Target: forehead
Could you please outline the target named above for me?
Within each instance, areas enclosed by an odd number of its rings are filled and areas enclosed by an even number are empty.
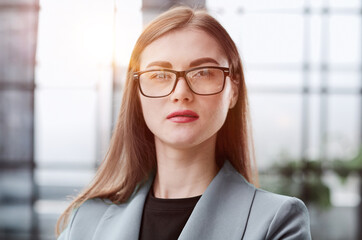
[[[193,28],[185,28],[170,32],[162,36],[151,43],[143,50],[140,60],[140,66],[141,70],[146,69],[148,64],[157,61],[166,61],[171,63],[173,69],[180,70],[187,68],[190,63],[196,59],[203,58],[211,58],[216,60],[220,66],[224,66],[227,67],[227,59],[219,43],[214,38],[204,31]]]

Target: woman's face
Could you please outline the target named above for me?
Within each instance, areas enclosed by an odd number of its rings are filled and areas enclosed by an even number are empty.
[[[217,94],[204,96],[193,93],[187,84],[184,78],[180,77],[174,90],[171,94],[165,97],[157,98],[150,98],[139,94],[143,113],[146,124],[155,137],[156,145],[163,144],[179,149],[185,149],[200,146],[204,143],[210,140],[216,140],[216,134],[223,124],[226,118],[229,108],[233,107],[237,100],[237,85],[228,77],[226,78],[224,90]],[[182,71],[201,66],[212,66],[229,67],[227,59],[219,45],[216,41],[205,32],[197,29],[188,28],[171,32],[154,41],[144,49],[141,55],[140,68],[141,71],[154,69],[164,68]]]

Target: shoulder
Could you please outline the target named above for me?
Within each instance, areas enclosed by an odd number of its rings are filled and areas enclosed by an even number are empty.
[[[304,203],[300,200],[297,198],[279,194],[274,193],[258,188],[256,188],[254,203],[260,206],[264,206],[274,211],[285,204],[287,205],[289,204],[301,206],[305,207]]]
[[[254,202],[252,210],[255,214],[262,214],[265,216],[267,213],[273,221],[281,220],[280,217],[290,218],[296,215],[300,215],[304,219],[309,219],[308,211],[304,203],[300,199],[293,197],[286,196],[269,192],[261,189],[257,189],[255,195]]]
[[[263,229],[265,239],[311,239],[310,234],[310,226],[308,210],[303,202],[297,198],[277,194],[266,191],[260,189],[256,189],[255,195],[252,208],[250,214],[248,228],[252,228],[256,226],[262,227]]]
[[[112,201],[95,198],[94,199],[90,199],[86,201],[77,208],[74,209],[69,220],[66,228],[61,234],[57,240],[74,239],[85,239],[84,237],[88,235],[92,237],[100,220],[105,213],[109,207],[113,205]]]
[[[93,220],[98,219],[100,219],[104,214],[109,207],[114,204],[110,201],[105,199],[95,198],[94,199],[90,199],[86,201],[77,209],[76,210],[76,216],[78,216],[74,219],[76,223],[81,222],[88,224],[92,221],[92,222],[96,222]]]
[[[93,216],[93,214],[100,214],[104,212],[107,208],[113,204],[110,200],[106,199],[94,198],[93,199],[89,199],[79,206],[78,211],[84,212],[88,212],[91,211]]]

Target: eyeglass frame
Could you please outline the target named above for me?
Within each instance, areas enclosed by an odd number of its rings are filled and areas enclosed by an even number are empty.
[[[191,68],[187,70],[183,71],[178,71],[171,69],[153,69],[142,71],[134,72],[133,75],[133,80],[136,80],[138,83],[139,89],[142,95],[146,97],[153,98],[160,98],[169,96],[175,89],[180,77],[184,78],[189,88],[194,94],[199,95],[205,96],[218,94],[218,93],[222,92],[225,86],[226,77],[230,76],[230,72],[229,68],[225,67],[215,66],[201,66],[199,67]],[[189,72],[194,71],[199,69],[203,69],[206,68],[219,69],[223,71],[223,76],[224,76],[223,80],[223,84],[221,90],[215,93],[207,94],[201,94],[194,91],[191,87],[188,79],[186,76]],[[144,73],[150,72],[154,72],[152,71],[165,71],[173,73],[176,75],[176,79],[174,85],[169,93],[165,95],[159,96],[149,96],[145,94],[142,90],[140,80],[140,75]]]

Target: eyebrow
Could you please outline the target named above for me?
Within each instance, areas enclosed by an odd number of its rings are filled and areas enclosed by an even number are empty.
[[[154,66],[162,67],[167,68],[172,68],[172,64],[170,62],[164,61],[154,61],[156,62],[152,62],[147,65],[147,68]]]
[[[219,65],[220,65],[215,59],[208,57],[204,57],[206,58],[200,58],[195,60],[191,62],[189,66],[191,67],[195,67],[205,63],[213,63]]]
[[[204,57],[206,58],[200,58],[193,61],[188,65],[191,67],[195,67],[205,63],[213,63],[219,65],[220,65],[215,59],[208,57]],[[154,66],[166,68],[172,68],[172,64],[170,62],[164,61],[156,61],[149,63],[147,66],[147,68]]]

